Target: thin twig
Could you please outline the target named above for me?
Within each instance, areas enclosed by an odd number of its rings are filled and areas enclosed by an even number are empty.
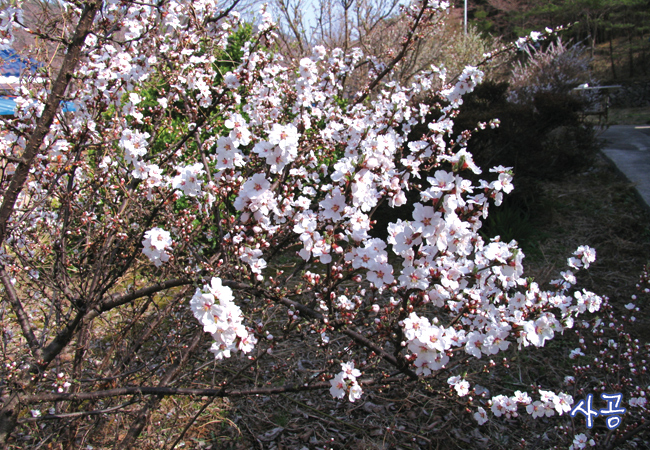
[[[189,429],[196,421],[209,405],[214,401],[215,397],[212,397],[207,400],[199,410],[187,424],[177,438],[169,448],[169,450],[173,450],[179,443],[183,438]]]
[[[50,414],[42,416],[19,419],[17,423],[27,423],[36,422],[44,420],[49,420],[66,419],[93,415],[114,413],[121,409],[136,403],[136,400],[131,400],[127,402],[117,406],[100,410],[87,411],[83,411],[71,413],[55,414]]]

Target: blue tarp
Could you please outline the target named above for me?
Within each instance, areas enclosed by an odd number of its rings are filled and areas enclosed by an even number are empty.
[[[14,97],[4,96],[0,96],[0,116],[9,116],[14,115],[16,106],[15,102]],[[61,108],[62,112],[72,112],[76,111],[76,109],[73,102],[61,102]]]
[[[8,97],[0,97],[0,114],[1,116],[12,115],[14,114],[15,106],[15,102],[12,98]]]

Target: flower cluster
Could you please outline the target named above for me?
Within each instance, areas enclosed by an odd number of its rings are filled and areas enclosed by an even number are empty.
[[[520,405],[524,407],[527,413],[534,418],[555,416],[555,413],[562,415],[569,412],[574,401],[572,397],[565,393],[556,394],[552,392],[539,389],[540,400],[533,401],[531,397],[528,393],[521,391],[515,391],[513,396],[499,395],[493,396],[488,403],[492,412],[495,417],[502,417],[510,418],[518,416],[518,409]],[[483,407],[479,406],[474,414],[475,420],[481,425],[485,424],[488,420],[487,413]],[[461,393],[465,394],[467,388],[463,387]],[[457,377],[453,377],[449,379],[454,382]]]
[[[181,190],[185,196],[195,197],[201,194],[201,186],[200,175],[205,173],[202,162],[187,166],[178,169],[180,173],[172,179],[172,188]]]
[[[23,13],[22,9],[9,6],[0,11],[0,50],[11,49],[11,46],[14,40],[13,28],[18,28],[17,23],[23,22]]]
[[[64,392],[68,392],[69,388],[71,387],[71,383],[70,382],[66,380],[66,376],[63,372],[59,372],[56,376],[56,381],[51,385],[56,388],[56,391],[60,393]]]
[[[534,36],[531,34],[530,38],[522,38],[518,44],[525,55],[526,63],[519,62],[514,67],[509,95],[509,100],[515,103],[524,104],[533,100],[535,96],[541,93],[566,94],[578,85],[592,83],[596,81],[591,74],[590,61],[584,46],[580,44],[569,45],[564,43],[560,39],[541,49],[534,45],[540,33]],[[546,29],[545,34],[550,34],[554,30]],[[584,98],[593,102],[594,98],[590,99]]]
[[[586,449],[588,444],[590,447],[594,447],[596,444],[594,440],[589,438],[586,434],[582,433],[575,435],[572,445],[568,448],[570,450]]]
[[[202,289],[197,289],[190,302],[190,306],[195,317],[203,327],[205,332],[210,333],[215,341],[209,350],[214,354],[216,359],[227,358],[231,356],[231,352],[239,350],[245,353],[250,352],[258,341],[242,323],[243,319],[241,310],[234,302],[234,297],[230,288],[222,285],[221,279],[213,276],[210,285],[204,285]]]
[[[355,320],[366,307],[364,281],[373,288],[369,301],[381,305],[377,335],[387,343],[389,335],[382,331],[382,320],[395,323],[401,330],[400,345],[417,375],[426,376],[446,368],[458,349],[475,358],[501,353],[512,344],[542,346],[558,332],[571,327],[576,316],[599,309],[600,298],[586,291],[569,293],[576,281],[571,271],[563,272],[555,291],[546,292],[523,278],[523,254],[516,242],[486,241],[478,233],[492,203],[498,205],[513,188],[511,168],[499,166],[489,170],[497,179],[472,182],[465,173],[482,174],[464,145],[467,135],[454,144],[453,123],[464,94],[471,92],[484,76],[477,67],[467,67],[456,81],[445,86],[437,95],[445,104],[438,119],[431,120],[426,107],[414,104],[417,97],[428,92],[442,72],[434,70],[420,74],[409,87],[390,82],[374,94],[372,102],[343,107],[336,99],[342,95],[342,81],[365,56],[358,48],[346,52],[318,47],[294,69],[248,42],[242,46],[242,62],[221,75],[209,72],[206,55],[193,55],[193,37],[188,37],[188,47],[176,54],[186,71],[173,89],[194,91],[198,108],[212,108],[216,118],[211,132],[192,121],[187,132],[202,134],[201,155],[183,154],[182,162],[162,170],[177,175],[159,175],[160,182],[138,187],[150,197],[174,188],[209,221],[213,210],[229,217],[219,221],[222,251],[239,260],[244,275],[257,282],[263,282],[276,247],[292,245],[306,265],[325,264],[328,268],[321,280],[340,280],[351,276],[358,284],[355,292],[339,292],[338,282],[314,284],[318,310],[330,320]],[[213,287],[197,291],[192,301],[194,313],[215,340],[213,351],[220,359],[236,348],[247,350],[251,342],[229,290],[213,281]],[[387,239],[372,237],[373,216],[383,201],[395,208],[406,204],[406,192],[416,186],[421,198],[412,204],[412,216],[389,224]],[[125,123],[120,143],[126,161],[138,166],[150,153],[152,133]],[[351,401],[361,393],[355,369],[335,376],[331,393],[340,398],[348,391]],[[143,118],[142,96],[131,92],[121,111],[136,124]],[[145,240],[146,253],[157,265],[165,261],[170,242],[153,243]],[[568,263],[572,269],[587,268],[595,252],[582,246]],[[160,173],[150,157],[135,177],[146,181]],[[177,228],[185,241],[188,226],[202,217],[193,214]],[[470,388],[464,380],[452,383],[459,396]],[[166,111],[178,99],[168,94],[159,107]],[[428,131],[414,139],[409,133],[418,124]],[[223,78],[223,84],[212,87],[207,80]],[[399,261],[399,270],[388,256],[391,251]],[[158,67],[150,57],[143,66]],[[452,315],[461,315],[458,321],[449,321]],[[272,281],[280,289],[281,277]],[[390,300],[379,295],[391,291]],[[192,257],[187,264],[198,264]],[[151,256],[155,248],[160,256]]]
[[[162,263],[167,262],[170,258],[170,254],[166,252],[172,245],[172,239],[169,232],[157,227],[155,227],[144,234],[144,239],[142,243],[143,247],[143,253],[154,263],[156,267],[160,267]]]
[[[357,381],[357,377],[361,376],[361,372],[357,369],[354,368],[354,362],[350,362],[348,363],[341,363],[342,370],[330,380],[331,387],[330,390],[331,395],[335,398],[343,398],[347,393],[350,402],[353,402],[361,397],[362,393],[362,389]]]

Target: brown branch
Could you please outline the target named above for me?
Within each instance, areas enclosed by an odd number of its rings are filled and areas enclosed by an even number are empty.
[[[650,426],[650,420],[646,420],[645,422],[633,429],[629,431],[606,447],[607,450],[611,450],[616,448],[620,448],[624,443],[643,430]]]
[[[38,358],[38,364],[42,370],[68,345],[82,321],[86,322],[109,310],[139,298],[151,295],[157,292],[174,287],[191,284],[192,281],[185,279],[173,279],[165,282],[156,284],[130,293],[118,296],[112,296],[100,303],[98,307],[90,311],[80,308],[74,318],[68,322],[64,328],[60,331],[50,344],[42,350],[39,349],[40,358]]]
[[[126,435],[115,447],[118,450],[124,450],[133,448],[149,417],[150,412],[156,409],[162,399],[162,395],[157,395],[156,397],[150,398],[142,408],[137,412],[136,417],[133,421]],[[181,356],[180,360],[173,364],[161,379],[158,386],[163,387],[169,384],[177,376],[179,372],[186,364],[191,354],[202,340],[203,330],[198,330],[189,346],[185,348]]]
[[[61,70],[52,86],[51,90],[41,115],[38,119],[34,130],[27,142],[22,157],[24,161],[18,164],[7,189],[0,209],[0,243],[4,241],[7,233],[7,226],[15,207],[15,203],[27,179],[34,160],[39,153],[43,140],[49,131],[74,72],[79,61],[83,44],[91,28],[96,14],[103,3],[99,0],[95,0],[85,4],[73,37],[67,49]]]
[[[18,420],[17,423],[21,424],[22,423],[36,422],[44,420],[48,420],[65,419],[95,415],[102,414],[115,413],[122,409],[135,403],[133,400],[131,400],[120,405],[113,407],[100,410],[84,411],[76,412],[72,413],[56,414],[50,414],[38,417],[30,417]]]
[[[414,380],[418,379],[418,376],[403,363],[394,357],[362,335],[356,332],[346,328],[341,330],[341,332],[354,340],[358,344],[370,349],[380,356],[386,361]],[[282,298],[278,300],[286,306],[294,308],[300,311],[301,315],[323,320],[324,316],[308,307],[299,303],[286,298]]]
[[[178,445],[185,435],[189,429],[196,421],[209,405],[214,401],[215,397],[210,397],[202,406],[192,418],[185,426],[179,435],[169,448],[171,450],[173,450]]]
[[[418,375],[407,367],[407,365],[388,353],[365,337],[358,333],[344,327],[341,332],[351,338],[357,343],[373,351],[410,378],[414,380],[419,379]],[[290,308],[293,307],[300,312],[303,317],[307,316],[324,322],[325,317],[316,311],[298,302],[284,297],[276,300]],[[257,290],[259,294],[268,297],[273,298],[274,296],[263,291],[242,283],[228,280],[223,280],[223,285],[233,288],[247,290]]]
[[[24,311],[22,304],[12,283],[4,267],[5,266],[0,266],[0,279],[4,287],[6,295],[12,307],[14,313],[21,328],[22,333],[26,340],[33,356],[38,360],[42,359],[42,354],[40,346],[27,317]]]
[[[17,158],[9,155],[0,155],[0,158],[7,160],[14,163],[25,163],[25,160],[21,158]]]
[[[147,342],[152,334],[169,315],[170,311],[177,305],[179,300],[185,295],[187,289],[183,289],[181,292],[174,296],[174,299],[167,304],[164,309],[157,314],[154,319],[149,321],[147,325],[131,343],[127,351],[122,357],[115,367],[126,367],[130,365],[134,358],[137,358],[137,353],[142,346]],[[102,371],[106,368],[111,361],[107,358],[105,358],[101,366]]]
[[[276,2],[282,13],[285,17],[290,28],[295,37],[299,47],[300,55],[304,55],[305,51],[302,37],[303,37],[296,27],[296,24],[294,20],[297,20],[294,14],[294,18],[293,20],[289,11],[288,5],[284,0],[280,0]],[[287,47],[289,47],[289,43],[287,41]],[[294,8],[294,12],[295,12],[297,8]],[[300,4],[297,5],[299,8]]]
[[[68,345],[82,320],[85,314],[85,310],[79,309],[72,320],[68,322],[66,326],[62,329],[52,341],[42,352],[42,358],[38,361],[38,365],[43,369],[48,366],[51,361]]]
[[[229,15],[230,13],[240,1],[241,0],[234,0],[230,6],[225,10],[223,11],[218,15],[214,17],[205,18],[204,25],[213,22],[217,22],[223,18]]]
[[[87,378],[76,380],[80,383],[91,383],[111,381],[136,373],[146,368],[146,364],[142,364],[134,369],[126,372],[121,373],[117,375],[109,377]]]
[[[371,342],[371,341],[360,334],[348,329],[343,329],[342,333],[352,338],[356,342],[372,350],[394,366],[413,380],[417,380],[419,378],[417,374],[408,368],[406,363],[400,361],[394,356],[389,354],[380,347]]]
[[[104,299],[93,309],[88,313],[84,319],[84,321],[88,321],[116,307],[123,305],[139,298],[150,296],[161,291],[176,287],[190,285],[195,281],[182,278],[178,278],[152,285],[148,287],[137,290],[130,293],[120,295],[114,294]]]
[[[10,395],[0,398],[0,403],[2,407],[0,410],[0,448],[4,449],[7,448],[7,442],[16,425],[21,404],[20,401],[20,396],[16,391]]]
[[[21,397],[22,404],[33,404],[47,402],[62,402],[96,400],[106,398],[131,395],[180,396],[221,397],[242,397],[258,395],[267,395],[294,392],[299,392],[329,389],[332,384],[328,381],[310,384],[297,384],[291,383],[283,386],[227,390],[215,389],[161,387],[126,387],[94,392],[70,393],[45,393]],[[360,380],[359,384],[363,386],[369,386],[394,382],[403,381],[402,378],[393,377],[380,380]]]

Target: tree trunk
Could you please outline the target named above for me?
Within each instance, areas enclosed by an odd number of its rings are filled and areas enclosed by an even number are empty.
[[[590,45],[591,49],[591,56],[592,60],[594,59],[595,55],[595,49],[598,32],[598,28],[597,23],[594,19],[593,31],[591,34]]]
[[[73,35],[67,47],[65,57],[61,68],[48,96],[44,109],[37,121],[34,131],[27,139],[27,143],[22,155],[22,161],[18,164],[5,193],[0,208],[0,244],[2,244],[7,236],[9,220],[13,214],[16,201],[25,184],[33,162],[42,150],[41,146],[53,122],[62,100],[75,71],[81,56],[81,50],[93,24],[95,15],[101,8],[102,0],[94,0],[85,4]],[[2,398],[2,409],[0,409],[0,449],[7,448],[10,437],[15,428],[21,407],[18,393],[12,393]],[[36,363],[41,364],[42,360]]]
[[[157,408],[160,403],[162,396],[150,398],[143,407],[138,411],[136,417],[133,421],[125,437],[121,441],[116,444],[115,449],[118,450],[127,450],[132,449],[143,430],[149,418],[151,411]]]
[[[617,79],[617,75],[616,73],[614,57],[613,48],[613,44],[611,34],[609,40],[610,61],[613,79]]]
[[[634,49],[633,42],[632,33],[628,34],[629,57],[629,76],[632,77],[634,76],[634,54],[633,47]]]

